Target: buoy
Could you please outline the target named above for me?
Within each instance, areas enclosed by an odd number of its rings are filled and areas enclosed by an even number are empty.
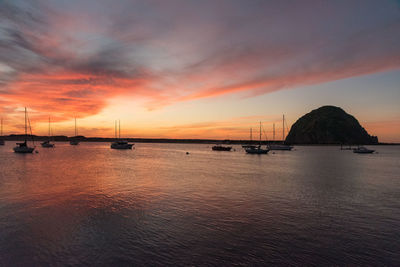
[[[191,153],[187,152],[186,151],[186,155],[189,155]]]

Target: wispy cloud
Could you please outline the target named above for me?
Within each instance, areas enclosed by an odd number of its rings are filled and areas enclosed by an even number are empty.
[[[122,1],[111,5],[109,1],[88,1],[84,3],[77,1],[6,1],[0,3],[0,90],[1,104],[6,106],[9,112],[20,105],[26,105],[41,113],[52,113],[57,120],[69,119],[72,115],[81,117],[97,114],[108,105],[110,99],[119,96],[147,99],[147,108],[153,109],[178,102],[235,93],[247,97],[309,84],[313,84],[393,69],[400,68],[400,10],[397,1],[303,1],[299,2],[285,1]]]

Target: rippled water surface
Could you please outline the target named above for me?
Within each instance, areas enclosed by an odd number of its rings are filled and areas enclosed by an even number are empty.
[[[370,155],[360,155],[334,147],[298,147],[293,151],[271,153],[267,155],[246,155],[239,145],[231,152],[213,152],[210,145],[166,144],[136,144],[136,149],[125,151],[111,150],[108,143],[84,143],[75,147],[65,143],[57,143],[55,149],[38,148],[39,154],[23,155],[12,153],[14,142],[9,142],[0,148],[0,266],[85,265],[141,265],[145,266],[174,265],[216,266],[281,264],[290,265],[308,264],[319,265],[351,264],[364,265],[400,265],[400,146],[375,147],[379,153]]]

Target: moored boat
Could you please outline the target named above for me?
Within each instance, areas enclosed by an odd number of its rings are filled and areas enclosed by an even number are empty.
[[[5,142],[3,138],[3,120],[1,117],[1,123],[0,138],[0,145],[5,145]]]
[[[80,142],[77,140],[70,140],[70,145],[79,145]]]
[[[132,149],[132,148],[134,144],[130,144],[126,141],[122,140],[114,142],[111,144],[111,148],[114,149]]]
[[[270,150],[280,150],[289,151],[293,149],[293,147],[289,145],[283,144],[270,144],[269,147]]]
[[[279,144],[273,143],[269,145],[269,149],[272,150],[289,151],[291,151],[293,148],[294,147],[286,144],[285,143],[285,117],[283,114],[282,127],[282,143]],[[273,139],[275,142],[275,124],[273,124]]]
[[[260,123],[260,144],[257,146],[247,146],[245,149],[246,153],[249,154],[266,154],[270,151],[269,150],[268,148],[262,148],[261,143],[261,121]]]
[[[117,121],[115,121],[115,137],[117,140],[111,143],[111,149],[132,149],[132,148],[134,144],[127,143],[129,142],[127,141],[119,139],[121,138],[120,120],[119,123],[119,130],[118,139],[117,136]]]
[[[217,151],[231,151],[232,147],[230,146],[229,146],[216,145],[212,147],[212,150]]]
[[[79,143],[79,140],[77,140],[77,135],[78,133],[77,128],[76,117],[75,120],[75,136],[70,139],[70,145],[79,145],[80,141]]]
[[[245,149],[246,153],[251,154],[267,154],[269,151],[269,149],[264,149],[260,146],[262,145],[258,145],[258,146],[249,147]]]
[[[51,141],[49,140],[42,142],[41,145],[43,148],[51,148],[55,147],[55,145],[49,142]]]
[[[25,139],[23,143],[16,143],[17,146],[13,148],[14,152],[17,153],[31,153],[33,152],[35,148],[33,147],[29,147],[27,143],[27,110],[25,106]],[[32,137],[32,134],[31,135]]]
[[[22,143],[17,143],[16,142],[17,146],[13,148],[14,152],[17,153],[32,153],[34,151],[34,147],[30,147],[27,145],[27,141],[26,141]]]
[[[375,152],[375,150],[369,149],[365,147],[361,146],[358,147],[354,149],[353,150],[354,153],[363,154],[370,154]]]
[[[47,140],[41,143],[41,146],[44,148],[53,148],[56,146],[50,142],[51,134],[50,122],[50,118],[49,116],[49,121],[48,132],[49,140]]]

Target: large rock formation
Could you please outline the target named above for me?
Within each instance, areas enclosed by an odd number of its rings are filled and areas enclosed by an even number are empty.
[[[345,111],[338,107],[332,106],[323,106],[303,116],[294,123],[286,139],[286,143],[293,144],[374,144],[378,143],[378,138],[375,136],[370,136],[354,117],[346,113]]]

